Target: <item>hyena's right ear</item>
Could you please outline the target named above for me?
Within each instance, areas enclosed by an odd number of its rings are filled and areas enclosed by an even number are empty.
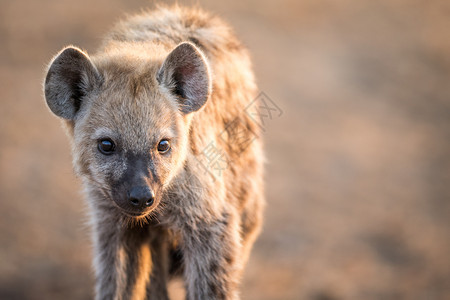
[[[74,47],[67,47],[56,56],[51,63],[46,76],[44,89],[46,101],[48,106],[54,114],[68,120],[73,120],[80,109],[82,105],[83,98],[95,87],[100,80],[100,76],[97,70],[87,55],[79,49]]]

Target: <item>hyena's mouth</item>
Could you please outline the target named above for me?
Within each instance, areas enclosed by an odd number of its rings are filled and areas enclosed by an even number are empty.
[[[154,219],[152,215],[152,212],[148,213],[138,214],[137,213],[123,212],[122,215],[122,221],[125,226],[129,227],[133,227],[138,226],[142,227],[153,222]]]
[[[122,213],[128,217],[136,218],[145,217],[150,214],[150,210],[148,211],[134,212],[122,210]]]

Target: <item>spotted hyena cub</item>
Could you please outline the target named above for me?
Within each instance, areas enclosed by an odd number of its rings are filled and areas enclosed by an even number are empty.
[[[65,47],[51,62],[45,80],[45,99],[52,112],[63,119],[71,141],[75,171],[82,179],[91,213],[95,257],[96,299],[168,299],[167,282],[173,275],[184,275],[187,299],[239,299],[238,285],[251,248],[260,229],[264,201],[262,190],[263,156],[258,126],[244,110],[255,96],[256,88],[248,54],[224,22],[200,10],[172,7],[159,9],[128,18],[117,25],[107,36],[101,48],[93,56],[73,46]]]

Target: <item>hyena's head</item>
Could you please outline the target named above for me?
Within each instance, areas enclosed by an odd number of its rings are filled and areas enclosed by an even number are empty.
[[[85,53],[74,47],[64,48],[51,62],[45,81],[45,97],[48,105],[53,113],[65,120],[72,142],[75,170],[91,188],[105,196],[100,201],[110,201],[109,205],[114,204],[127,216],[138,217],[144,216],[156,208],[164,190],[182,168],[188,149],[189,122],[193,113],[199,110],[208,99],[211,89],[211,82],[207,63],[201,51],[192,44],[185,42],[168,51],[154,49],[150,51],[135,51],[131,49],[132,45],[108,51],[100,56],[91,58]]]

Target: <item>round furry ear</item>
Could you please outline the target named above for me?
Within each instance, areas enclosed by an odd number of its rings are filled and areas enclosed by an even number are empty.
[[[181,111],[185,114],[199,110],[206,102],[211,92],[211,81],[209,67],[205,57],[201,51],[194,44],[187,42],[183,42],[176,47],[166,58],[157,74],[157,79],[159,83],[169,89],[173,94],[177,96]]]
[[[84,97],[91,91],[100,79],[99,74],[86,53],[75,47],[67,47],[57,54],[50,64],[45,80],[44,87],[44,91],[47,104],[51,111],[56,115],[64,119],[73,120],[80,108]]]

